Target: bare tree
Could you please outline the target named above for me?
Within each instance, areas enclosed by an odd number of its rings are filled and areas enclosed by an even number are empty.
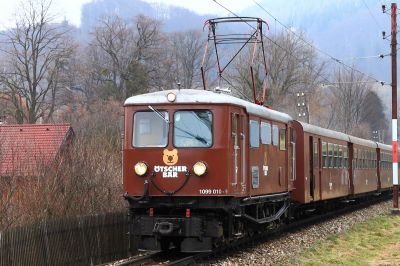
[[[5,40],[0,50],[6,55],[6,61],[0,73],[0,80],[3,84],[5,89],[17,111],[16,118],[19,123],[27,122],[34,123],[41,117],[46,121],[50,120],[56,108],[56,96],[62,85],[61,75],[63,71],[63,67],[73,51],[73,47],[70,40],[67,37],[67,29],[61,25],[57,25],[52,22],[53,18],[49,12],[50,4],[44,1],[37,3],[30,1],[22,10],[22,14],[17,21],[15,27],[3,35]]]
[[[351,133],[361,124],[363,117],[363,108],[366,97],[371,89],[370,83],[368,83],[368,79],[363,75],[353,70],[340,69],[335,72],[336,85],[330,87],[331,97],[331,106],[334,116],[334,123],[332,123],[332,128],[347,133]]]
[[[265,76],[261,61],[255,63],[256,83],[258,83],[258,95],[260,95],[264,79],[266,77],[267,99],[266,104],[271,106],[276,109],[295,114],[296,98],[295,96],[298,91],[307,92],[311,98],[315,90],[321,82],[321,76],[325,67],[325,63],[319,60],[316,52],[313,48],[298,37],[286,32],[271,36],[265,40],[265,51],[267,63],[267,76]],[[236,63],[234,71],[230,75],[242,91],[239,96],[246,99],[252,99],[251,77],[249,68],[250,64],[251,53],[249,49],[247,52],[242,55]],[[256,53],[261,53],[260,48]],[[305,37],[301,33],[301,39]]]
[[[151,72],[155,72],[154,67],[147,62],[155,58],[156,49],[160,44],[160,39],[159,23],[155,20],[142,16],[136,17],[131,24],[116,15],[102,17],[98,25],[92,33],[93,38],[89,46],[89,52],[91,64],[95,70],[95,77],[103,87],[103,91],[100,93],[107,97],[112,96],[120,100],[122,100],[131,95],[148,89],[148,81],[146,77],[150,76]],[[128,84],[132,85],[140,77],[145,77],[141,84],[129,87]]]
[[[172,73],[176,82],[180,82],[182,87],[189,89],[195,87],[199,87],[201,79],[200,70],[203,53],[203,47],[206,40],[202,37],[202,33],[200,31],[190,30],[189,31],[173,33],[171,37],[171,47],[174,58],[174,70]]]

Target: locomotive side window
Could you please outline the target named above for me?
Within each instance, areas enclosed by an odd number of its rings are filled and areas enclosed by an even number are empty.
[[[211,111],[205,110],[186,110],[184,111],[176,111],[174,115],[174,130],[173,139],[175,147],[212,147],[212,129],[213,119]]]
[[[327,159],[328,158],[327,155],[327,144],[326,142],[322,142],[322,160],[323,168],[326,168],[328,166]]]
[[[260,135],[259,122],[254,120],[250,120],[250,147],[254,148],[258,148],[259,147],[260,139]]]
[[[261,122],[261,143],[264,144],[271,144],[271,123]]]
[[[283,129],[279,130],[279,149],[282,150],[286,150],[286,129]]]
[[[279,130],[277,125],[273,125],[272,135],[273,137],[273,145],[277,146],[278,145],[279,137]]]
[[[168,124],[158,114],[154,112],[144,111],[139,111],[134,114],[133,133],[132,143],[134,147],[164,147],[167,145],[168,137]],[[166,118],[168,118],[168,113],[164,111],[160,111],[160,115],[162,115]]]

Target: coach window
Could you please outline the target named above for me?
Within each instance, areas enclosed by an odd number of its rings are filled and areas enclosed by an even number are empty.
[[[337,168],[338,166],[338,159],[339,161],[338,152],[338,145],[336,144],[334,144],[334,163],[333,167]]]
[[[343,152],[343,146],[341,145],[339,145],[338,156],[338,166],[339,168],[343,168],[344,167]]]
[[[372,168],[372,155],[371,151],[368,151],[368,168]]]
[[[329,157],[328,161],[329,161],[328,167],[332,168],[333,166],[333,145],[332,143],[328,143],[328,159]]]
[[[273,125],[272,135],[272,139],[273,145],[278,146],[279,142],[278,144],[279,138],[279,130],[277,125]]]
[[[250,147],[254,148],[258,148],[259,147],[260,139],[260,135],[259,122],[254,120],[250,120]]]
[[[377,157],[375,156],[377,156],[376,151],[373,151],[373,168],[376,168],[377,167],[376,160]]]
[[[286,129],[280,129],[279,132],[279,149],[282,150],[286,150]]]
[[[363,150],[363,159],[362,157],[363,161],[363,168],[366,169],[367,167],[367,151],[365,150]]]
[[[261,122],[261,143],[264,144],[271,144],[271,124],[266,122]]]
[[[353,168],[356,169],[358,168],[357,161],[358,151],[355,147],[353,150]]]
[[[364,169],[367,169],[368,167],[368,150],[364,150]]]
[[[155,112],[145,111],[139,111],[134,114],[133,125],[133,134],[132,143],[134,147],[166,147],[168,139],[168,123],[160,116],[163,116],[166,120],[168,117],[168,113],[164,111],[159,111],[159,114]]]
[[[319,163],[318,148],[318,144],[319,143],[315,142],[312,144],[314,145],[313,148],[314,153],[313,158],[313,162],[314,168],[318,168],[319,167]]]
[[[372,155],[373,157],[372,151],[369,151],[369,168],[371,168],[372,170],[373,166],[373,160]]]
[[[213,119],[212,112],[207,110],[186,110],[184,111],[176,111],[174,115],[174,129],[173,140],[175,147],[212,147],[212,129]]]
[[[327,163],[327,144],[326,142],[322,142],[322,162],[323,168],[326,168],[328,164]]]
[[[343,155],[344,159],[343,157],[344,163],[344,168],[347,168],[348,166],[348,149],[345,145],[343,148]]]

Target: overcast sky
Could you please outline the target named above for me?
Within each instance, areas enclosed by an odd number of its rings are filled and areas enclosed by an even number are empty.
[[[93,0],[52,0],[52,8],[51,13],[57,16],[58,20],[61,21],[65,18],[71,23],[77,26],[80,24],[80,12],[82,5]],[[143,0],[149,2],[159,2],[184,7],[200,14],[226,14],[226,11],[223,10],[211,0],[192,1],[186,0]],[[23,1],[13,0],[0,0],[0,30],[10,27],[15,24],[15,15],[20,8]],[[230,7],[234,11],[238,12],[248,7],[255,5],[253,1],[235,0],[219,0],[224,4]]]

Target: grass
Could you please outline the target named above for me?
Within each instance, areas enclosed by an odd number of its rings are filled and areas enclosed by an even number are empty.
[[[400,265],[400,216],[384,216],[382,217],[373,219],[363,223],[357,224],[345,233],[337,235],[332,235],[323,240],[318,241],[312,245],[313,246],[291,260],[287,265],[379,265]]]

